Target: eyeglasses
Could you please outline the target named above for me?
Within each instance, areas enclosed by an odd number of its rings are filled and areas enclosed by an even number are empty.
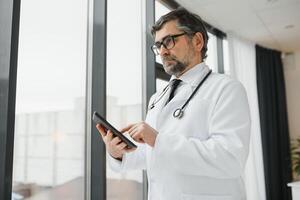
[[[151,49],[155,55],[159,55],[161,50],[161,46],[162,46],[166,49],[168,50],[172,49],[175,45],[175,38],[179,37],[180,36],[187,34],[185,33],[179,33],[181,34],[169,35],[162,39],[162,40],[160,43],[159,41],[157,42],[152,46],[151,45]]]

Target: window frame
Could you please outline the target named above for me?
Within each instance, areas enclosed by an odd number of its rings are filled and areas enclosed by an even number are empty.
[[[19,29],[20,15],[20,0],[16,0],[12,1],[1,1],[0,8],[0,25],[1,29],[0,40],[1,45],[0,50],[1,59],[0,60],[0,103],[1,107],[0,112],[0,181],[0,199],[11,199],[12,193],[13,156],[14,144],[15,105],[16,95],[17,66],[18,56]]]
[[[86,136],[85,177],[85,199],[92,200],[105,200],[107,192],[106,191],[106,152],[104,143],[99,141],[99,134],[91,118],[93,111],[96,111],[103,116],[106,116],[106,35],[107,13],[107,0],[89,0],[88,19],[88,35],[87,42],[88,40],[87,57],[87,77],[86,92],[87,90],[86,99],[86,130],[87,138]]]
[[[106,116],[106,98],[107,94],[106,87],[106,82],[107,78],[106,71],[106,58],[107,52],[106,44],[107,4],[107,0],[95,0],[90,1],[89,10],[89,19],[90,23],[88,34],[88,53],[87,64],[88,68],[87,87],[87,114],[86,118],[87,124],[87,147],[88,147],[86,155],[86,199],[95,200],[107,200],[106,163],[106,156],[105,145],[101,142],[99,142],[99,135],[91,119],[92,112],[96,110],[103,116]],[[154,23],[155,0],[142,0],[143,20],[142,38],[143,42],[142,75],[142,117],[145,118],[149,101],[151,96],[155,91],[156,86],[155,81],[155,57],[150,48],[153,42],[149,27],[153,25]],[[143,171],[143,200],[147,200],[148,196],[148,184],[146,171]]]
[[[155,93],[156,89],[156,69],[155,56],[150,48],[153,44],[153,40],[150,28],[155,22],[155,0],[142,0],[142,10],[144,14],[144,18],[142,22],[143,26],[143,32],[142,37],[143,41],[142,43],[144,52],[142,58],[143,65],[142,66],[142,108],[143,112],[141,117],[145,120],[148,109],[148,104],[152,95]],[[146,170],[143,170],[143,200],[148,200],[148,180]]]

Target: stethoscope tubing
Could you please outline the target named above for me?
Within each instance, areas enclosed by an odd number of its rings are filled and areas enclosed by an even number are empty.
[[[181,108],[177,108],[173,113],[173,117],[176,118],[180,118],[182,117],[184,113],[184,109],[188,104],[190,101],[194,96],[201,86],[205,81],[211,73],[212,71],[213,70],[209,70],[209,71],[206,75],[197,86],[195,89],[184,104],[183,105]]]
[[[151,104],[149,109],[147,110],[150,110],[154,108],[157,103],[158,103],[168,90],[169,89],[169,85],[167,85],[163,90],[159,96],[158,100],[155,99]]]
[[[187,106],[190,101],[194,96],[201,86],[206,80],[210,74],[211,74],[212,70],[209,70],[209,71],[197,86],[189,97],[183,105],[179,108],[175,109],[175,111],[173,113],[173,117],[175,118],[179,118],[179,119],[183,116],[185,107]],[[157,103],[158,103],[168,90],[169,86],[168,84],[163,90],[161,94],[159,96],[158,100],[154,100],[152,104],[150,106],[149,110],[153,109]]]

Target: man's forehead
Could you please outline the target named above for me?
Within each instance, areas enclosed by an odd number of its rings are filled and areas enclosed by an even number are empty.
[[[160,41],[165,37],[169,35],[177,34],[179,31],[178,27],[177,29],[177,24],[175,20],[171,20],[173,21],[166,22],[162,27],[162,28],[155,33],[155,42]]]

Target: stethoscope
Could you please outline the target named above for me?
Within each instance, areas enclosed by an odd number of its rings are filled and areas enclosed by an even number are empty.
[[[212,70],[209,70],[209,71],[197,86],[195,89],[183,105],[179,108],[175,109],[175,111],[173,113],[173,117],[176,118],[180,119],[183,116],[185,107],[187,106],[190,101],[208,77],[211,74]],[[169,85],[167,85],[163,90],[160,95],[159,95],[157,99],[155,99],[149,107],[148,110],[150,110],[154,108],[157,103],[158,103],[168,90],[169,89]]]

